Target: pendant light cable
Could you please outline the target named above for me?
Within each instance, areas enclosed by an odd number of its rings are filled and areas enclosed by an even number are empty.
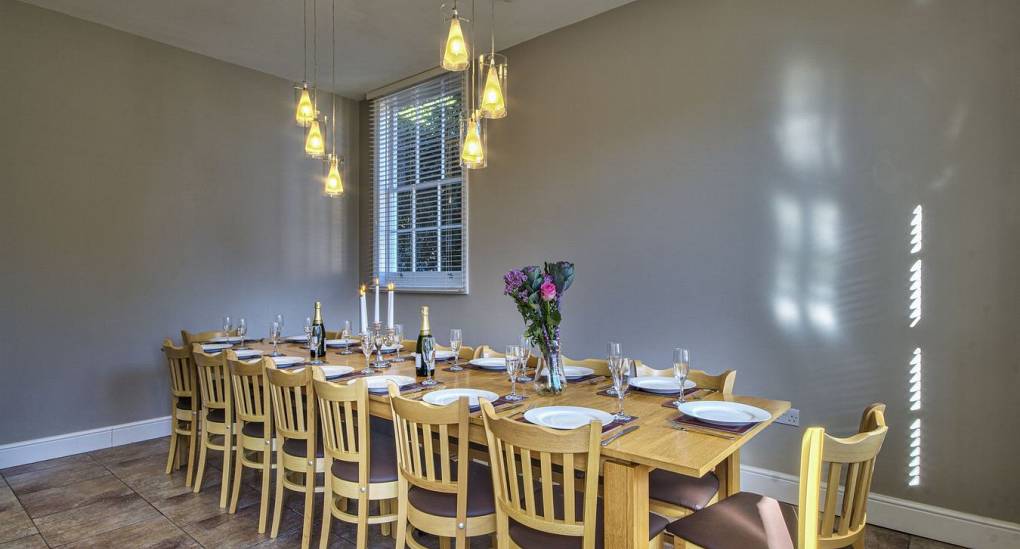
[[[336,17],[335,12],[336,0],[332,0],[331,47],[331,57],[332,73],[331,77],[332,83],[331,95],[332,99],[332,151],[334,159],[336,158],[336,78],[335,55],[335,27]]]
[[[307,84],[308,76],[308,66],[307,43],[308,39],[307,10],[307,0],[303,0],[303,75],[304,73],[303,81]]]

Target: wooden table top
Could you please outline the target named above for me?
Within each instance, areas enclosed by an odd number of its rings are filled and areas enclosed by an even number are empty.
[[[790,408],[790,402],[747,396],[724,397],[716,391],[702,397],[703,392],[689,396],[687,400],[730,400],[762,408],[771,414],[771,418],[731,440],[699,432],[680,431],[669,426],[669,420],[679,415],[675,409],[661,406],[669,398],[633,391],[625,397],[625,412],[638,418],[626,425],[639,425],[639,429],[621,437],[601,449],[603,457],[626,463],[645,465],[686,475],[700,477],[715,469],[717,465],[756,436]],[[555,396],[538,395],[530,383],[517,383],[518,393],[528,396],[523,406],[507,412],[509,416],[530,406],[567,405],[588,407],[613,413],[616,409],[616,398],[595,394],[610,384],[610,380],[604,379],[595,384],[589,382],[569,383],[562,394]],[[510,384],[505,373],[467,368],[460,372],[443,371],[450,364],[438,363],[435,379],[443,383],[442,388],[471,388],[489,390],[501,395],[509,393]],[[328,349],[324,361],[331,365],[347,365],[359,370],[366,364],[362,353],[342,355],[335,349]],[[390,418],[388,397],[372,395],[370,399],[371,414]],[[379,373],[415,376],[413,360],[404,360]],[[481,420],[476,412],[472,418],[471,440],[482,444],[486,442]],[[280,344],[280,353],[309,359],[308,351],[295,344]],[[252,348],[270,351],[272,346],[266,343],[252,343]]]

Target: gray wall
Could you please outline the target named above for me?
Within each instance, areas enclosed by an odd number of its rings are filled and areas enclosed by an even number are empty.
[[[354,311],[357,256],[357,103],[341,103],[341,148],[350,161],[348,196],[332,200],[321,197],[321,163],[304,158],[302,131],[292,123],[292,91],[290,82],[9,0],[0,0],[0,221],[2,256],[2,357],[0,367],[0,444],[168,415],[166,371],[158,350],[163,337],[179,337],[179,330],[217,328],[221,315],[246,316],[255,335],[265,337],[273,313],[284,312],[291,330],[298,330],[316,298],[323,300],[327,323]]]
[[[837,434],[852,431],[865,404],[888,402],[891,428],[874,486],[876,492],[1007,520],[1020,521],[1020,495],[1009,478],[1019,451],[1020,371],[1013,341],[1020,298],[1016,284],[1020,163],[1020,4],[1012,0],[972,2],[909,1],[819,2],[813,0],[772,2],[642,0],[511,48],[510,117],[489,125],[489,168],[470,174],[470,296],[401,295],[399,311],[414,331],[417,306],[431,304],[433,327],[443,340],[449,327],[463,327],[468,343],[503,345],[515,339],[523,327],[509,298],[502,296],[501,274],[510,268],[556,258],[576,261],[577,280],[565,299],[564,346],[570,357],[600,356],[608,339],[622,340],[625,352],[660,367],[668,366],[672,345],[689,346],[696,366],[713,372],[736,367],[738,392],[790,400],[801,409],[801,425],[824,425]],[[917,345],[923,349],[923,454],[921,486],[907,488],[908,436],[908,360]],[[796,474],[801,429],[775,425],[748,446],[744,463]],[[925,206],[923,318],[918,328],[907,329],[908,224],[917,203]],[[362,268],[369,268],[363,239]]]

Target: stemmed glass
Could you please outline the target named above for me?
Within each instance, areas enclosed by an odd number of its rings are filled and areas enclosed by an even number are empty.
[[[614,419],[623,421],[630,420],[631,416],[627,415],[624,411],[624,400],[629,387],[629,374],[633,361],[629,358],[620,358],[610,364],[610,372],[613,384],[618,401],[618,406],[617,411],[614,415]]]
[[[372,340],[374,349],[376,350],[377,356],[375,363],[375,368],[380,369],[389,367],[388,363],[383,357],[382,350],[386,343],[386,332],[381,323],[373,323],[371,329]]]
[[[404,360],[400,357],[400,353],[404,336],[403,327],[401,324],[394,324],[393,331],[396,349],[396,353],[393,362],[401,362]]]
[[[308,343],[310,335],[312,330],[312,320],[310,317],[306,317],[304,327],[304,331],[306,338],[306,343]]]
[[[620,343],[616,342],[608,342],[607,347],[607,361],[611,372],[615,368],[619,367],[622,359],[622,347]],[[618,396],[615,385],[607,390],[606,393],[611,396]]]
[[[534,378],[527,373],[528,364],[532,355],[532,348],[530,339],[526,336],[521,335],[519,342],[520,349],[520,355],[522,358],[522,363],[519,368],[520,372],[517,378],[518,382],[532,382]]]
[[[271,324],[270,333],[270,339],[273,346],[273,352],[269,355],[275,357],[283,355],[278,351],[278,345],[282,330],[281,325],[278,320],[274,320]]]
[[[520,372],[522,361],[522,350],[520,345],[507,345],[506,350],[505,357],[507,373],[510,379],[511,385],[511,393],[504,398],[508,401],[518,401],[523,399],[524,397],[516,393],[516,385]]]
[[[376,373],[372,366],[371,357],[373,349],[373,336],[369,333],[363,333],[358,335],[361,341],[361,349],[365,358],[366,366],[363,371],[364,374],[369,374]]]
[[[276,314],[275,316],[275,320],[279,325],[281,336],[285,327],[284,318],[283,314]]]
[[[690,356],[689,351],[685,348],[678,347],[673,349],[673,374],[680,388],[680,392],[674,404],[679,406],[684,403],[684,386],[690,370]]]
[[[229,341],[229,337],[233,330],[233,324],[230,316],[224,316],[222,320],[222,330],[227,338],[227,341]]]
[[[447,370],[456,372],[461,371],[464,369],[459,364],[459,352],[462,345],[462,329],[450,329],[450,346],[451,350],[454,354],[454,364]]]
[[[324,364],[321,358],[318,354],[318,347],[320,342],[324,336],[323,329],[319,324],[312,327],[309,336],[308,343],[312,353],[313,359],[309,364],[318,365]]]
[[[436,360],[436,350],[434,345],[424,345],[424,347],[421,358],[425,365],[426,373],[426,379],[420,383],[423,386],[433,386],[439,383],[433,379],[433,372],[435,368]]]
[[[344,355],[348,355],[353,353],[350,349],[351,343],[350,341],[351,337],[351,324],[349,320],[346,320],[342,331],[339,337],[344,340],[345,343],[342,347],[342,349],[339,354]]]
[[[247,333],[247,328],[246,319],[242,316],[238,321],[237,334],[240,338],[239,349],[243,349],[244,347],[245,337]]]

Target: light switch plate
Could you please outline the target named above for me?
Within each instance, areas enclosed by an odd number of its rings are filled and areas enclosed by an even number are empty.
[[[776,422],[779,423],[792,426],[800,426],[799,413],[799,409],[791,408],[777,419]]]

